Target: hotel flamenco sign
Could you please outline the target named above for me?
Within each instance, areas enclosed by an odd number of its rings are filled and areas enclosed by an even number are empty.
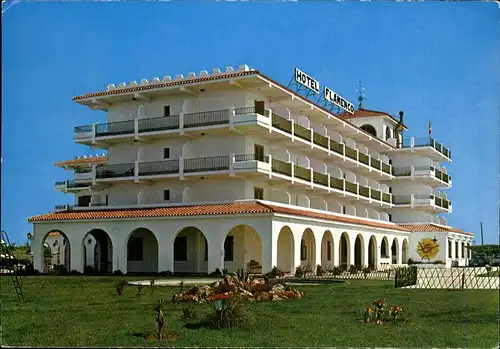
[[[337,93],[325,86],[323,90],[322,97],[327,101],[342,109],[350,114],[354,114],[355,109],[354,105],[346,99],[341,96]],[[319,81],[315,79],[303,72],[297,68],[295,68],[294,78],[295,82],[301,85],[316,94],[320,94],[320,85]]]

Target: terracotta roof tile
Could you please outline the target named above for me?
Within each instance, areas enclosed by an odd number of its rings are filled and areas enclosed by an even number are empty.
[[[434,224],[399,224],[412,232],[453,232],[460,233],[468,235],[474,235],[471,233],[465,232],[461,230],[456,228],[448,227],[443,226]]]
[[[28,222],[47,221],[74,220],[122,219],[129,218],[142,218],[184,216],[209,215],[249,214],[262,213],[271,213],[272,210],[260,204],[252,202],[244,202],[240,203],[218,204],[187,206],[181,206],[158,208],[130,209],[109,210],[79,211],[70,211],[49,213],[28,218]]]
[[[284,214],[295,215],[319,219],[323,219],[332,221],[337,222],[353,224],[358,224],[371,227],[391,229],[393,230],[408,231],[406,228],[394,224],[381,222],[368,221],[358,218],[354,218],[338,216],[326,213],[321,213],[305,210],[265,204],[265,206],[269,207],[276,213]]]
[[[144,85],[146,86],[140,86],[125,88],[117,88],[113,90],[108,91],[104,91],[93,93],[89,93],[73,97],[72,100],[80,100],[94,97],[110,95],[115,95],[123,93],[128,93],[138,91],[143,91],[153,89],[176,86],[180,86],[182,85],[210,81],[219,80],[249,75],[255,75],[260,72],[253,70],[252,71],[248,71],[226,74],[223,73],[219,75],[215,76],[200,77],[195,79],[188,79],[163,83]]]
[[[79,211],[70,211],[49,213],[28,218],[29,222],[51,221],[112,219],[166,217],[183,216],[212,215],[249,214],[274,213],[293,215],[327,220],[338,222],[363,225],[373,227],[404,231],[409,231],[406,228],[390,223],[366,221],[362,219],[336,216],[331,214],[314,212],[298,208],[290,208],[256,202],[237,202],[225,204],[214,204],[157,208],[131,209],[109,210]]]
[[[345,120],[357,118],[369,117],[374,116],[378,116],[385,115],[391,118],[394,122],[398,123],[399,121],[397,118],[386,112],[371,110],[361,108],[354,110],[354,114],[347,113],[343,113],[339,114],[339,117]],[[403,126],[406,128],[405,124]]]
[[[82,164],[99,163],[108,161],[108,157],[106,156],[98,156],[94,157],[91,157],[75,159],[63,161],[55,163],[56,166],[75,165]]]

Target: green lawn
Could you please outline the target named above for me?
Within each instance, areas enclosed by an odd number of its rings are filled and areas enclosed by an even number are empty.
[[[306,294],[304,299],[276,302],[252,303],[250,307],[257,319],[257,324],[252,327],[226,330],[196,329],[186,329],[180,319],[181,306],[170,305],[166,313],[168,330],[180,334],[181,339],[161,342],[161,346],[263,347],[274,346],[303,347],[307,346],[352,347],[454,347],[492,348],[499,343],[498,317],[499,299],[497,290],[465,290],[447,291],[394,289],[392,282],[366,281],[351,281],[351,283],[320,286],[296,286]],[[144,295],[138,299],[135,286],[127,286],[124,296],[116,296],[115,285],[120,280],[142,279],[122,277],[44,277],[30,276],[24,278],[24,292],[27,303],[18,303],[10,277],[2,276],[1,281],[2,306],[1,321],[1,344],[16,346],[157,346],[158,342],[144,339],[145,335],[152,333],[154,326],[152,303],[159,295],[169,301],[173,293],[180,290],[176,287],[156,287],[153,295],[149,286],[143,288]],[[404,322],[380,326],[361,323],[360,310],[377,298],[385,298],[389,304],[403,306]],[[208,305],[196,305],[199,313],[208,312]]]

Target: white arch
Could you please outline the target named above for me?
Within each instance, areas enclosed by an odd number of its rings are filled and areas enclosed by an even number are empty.
[[[332,177],[340,179],[342,179],[344,175],[343,176],[343,171],[336,165],[332,164],[327,166],[328,170],[328,171]]]
[[[349,138],[344,138],[344,141],[345,145],[353,149],[357,149],[357,145],[356,143],[353,139]]]
[[[303,115],[297,115],[293,118],[295,119],[297,124],[308,129],[310,128],[311,122],[309,118],[307,116]]]
[[[389,164],[389,158],[385,155],[381,155],[380,160],[385,163],[388,164]]]
[[[291,162],[292,160],[292,156],[291,152],[284,148],[272,148],[271,150],[270,148],[270,153],[271,157],[285,162]]]
[[[331,201],[329,202],[328,203],[328,211],[338,213],[343,213],[343,206],[338,202]]]
[[[335,132],[329,131],[329,133],[330,139],[338,143],[342,144],[343,142],[343,138],[341,134],[337,132]]]
[[[313,169],[315,172],[324,173],[328,173],[328,166],[323,162],[319,160],[315,159],[311,159],[310,161],[310,165]]]
[[[358,176],[358,183],[363,186],[369,186],[369,183],[367,178],[363,176],[359,175],[361,176]]]
[[[296,163],[297,165],[305,168],[309,168],[311,167],[310,164],[311,163],[309,157],[305,156],[297,156],[296,159]]]
[[[380,190],[384,193],[389,193],[389,187],[385,184],[380,184]]]
[[[356,210],[355,206],[351,205],[346,205],[346,209],[345,210],[347,215],[356,216]]]
[[[297,202],[296,203],[297,206],[303,207],[310,208],[311,202],[310,197],[304,194],[298,194],[296,198]]]
[[[369,153],[369,155],[376,159],[377,160],[381,159],[380,158],[380,154],[376,151],[374,150],[370,150]]]
[[[328,130],[325,125],[319,124],[314,124],[314,122],[311,126],[311,127],[313,130],[315,132],[325,137],[328,137]]]
[[[353,183],[357,183],[357,179],[355,174],[354,173],[350,171],[346,171],[345,173],[345,177],[346,181],[352,182]]]
[[[383,221],[389,222],[389,214],[385,212],[380,212],[379,215],[380,216],[379,219]]]
[[[357,145],[358,147],[359,152],[364,153],[362,154],[368,155],[369,153],[369,151],[367,147],[363,144],[358,143]]]
[[[292,197],[290,193],[290,192],[283,188],[272,188],[270,191],[271,201],[279,202],[285,204],[291,205],[292,203]]]

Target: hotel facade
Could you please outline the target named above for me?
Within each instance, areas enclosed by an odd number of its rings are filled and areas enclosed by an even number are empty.
[[[216,270],[252,269],[264,273],[276,266],[291,274],[299,266],[322,266],[326,269],[341,265],[355,265],[361,267],[393,267],[415,262],[448,266],[468,264],[472,235],[449,226],[444,215],[452,212],[452,204],[445,192],[453,184],[444,164],[451,162],[451,152],[432,137],[417,138],[402,136],[407,131],[401,112],[398,118],[387,113],[360,108],[336,113],[244,64],[238,67],[181,75],[108,86],[105,91],[76,96],[73,101],[94,110],[107,112],[107,122],[74,127],[75,142],[107,153],[59,162],[57,166],[72,172],[72,179],[56,183],[56,189],[75,196],[73,205],[57,205],[54,212],[29,217],[33,227],[34,269],[44,271],[43,250],[55,244],[46,242],[48,237],[58,240],[58,261],[68,270],[84,271],[88,265],[102,272],[139,272],[210,273]],[[314,85],[300,80],[295,71],[296,83],[314,89]]]

